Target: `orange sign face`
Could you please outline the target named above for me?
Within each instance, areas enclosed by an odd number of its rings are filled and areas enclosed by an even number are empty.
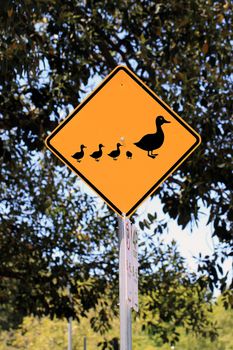
[[[107,204],[120,215],[130,216],[140,204],[144,200],[188,157],[201,142],[200,137],[190,126],[173,111],[133,73],[126,67],[118,66],[49,136],[46,140],[47,147],[61,160],[67,165],[104,199]]]

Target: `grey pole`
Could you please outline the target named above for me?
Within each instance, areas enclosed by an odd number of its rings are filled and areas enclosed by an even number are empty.
[[[120,350],[132,350],[132,341],[131,310],[127,300],[127,277],[126,254],[126,243],[125,220],[126,218],[124,214],[124,217],[118,217],[119,244],[119,285],[120,307]]]
[[[84,350],[87,350],[87,339],[85,335],[84,340]]]
[[[68,350],[72,350],[72,317],[69,317],[68,324]],[[68,283],[68,287],[67,285],[69,299],[71,300],[70,286]]]
[[[69,317],[68,328],[68,350],[72,350],[72,317]]]

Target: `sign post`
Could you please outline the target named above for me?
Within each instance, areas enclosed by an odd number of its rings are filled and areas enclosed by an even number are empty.
[[[127,246],[126,227],[125,222],[126,224],[126,218],[124,214],[123,217],[118,217],[119,244],[119,288],[120,310],[120,350],[132,350],[132,331],[131,312],[131,308],[128,301],[127,294],[127,268],[126,264],[127,256]]]
[[[72,350],[72,317],[70,316],[68,320],[68,350]],[[68,284],[67,288],[68,292],[68,296],[70,300],[71,301],[72,301],[70,289],[70,284]]]
[[[201,143],[200,135],[178,115],[130,70],[124,66],[117,66],[103,81],[65,120],[56,127],[46,140],[46,146],[64,163],[90,186],[119,216],[119,274],[120,296],[120,350],[132,350],[131,313],[131,307],[138,311],[137,233],[128,220],[128,232],[126,228],[126,218],[130,217],[140,204],[158,188],[190,155]]]

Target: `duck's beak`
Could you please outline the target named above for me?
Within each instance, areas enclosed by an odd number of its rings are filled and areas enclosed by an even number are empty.
[[[164,119],[163,122],[165,123],[169,123],[171,122]]]

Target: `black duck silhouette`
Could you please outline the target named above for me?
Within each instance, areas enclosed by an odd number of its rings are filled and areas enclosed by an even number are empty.
[[[99,144],[99,150],[92,153],[90,156],[97,161],[99,161],[99,160],[102,156],[103,153],[102,148],[105,147],[101,144]]]
[[[127,159],[132,159],[132,153],[129,151],[126,152]]]
[[[117,149],[110,152],[108,155],[114,159],[112,160],[117,160],[118,156],[119,158],[120,152],[120,147],[123,146],[119,143],[117,143]]]
[[[79,163],[84,156],[84,152],[83,149],[88,147],[86,147],[86,146],[82,144],[80,147],[81,151],[80,149],[80,152],[77,152],[71,156],[78,161]]]
[[[158,155],[157,154],[153,154],[153,150],[157,149],[161,147],[164,141],[164,133],[162,129],[162,125],[165,123],[171,123],[162,116],[158,116],[156,119],[156,125],[157,129],[156,133],[152,134],[148,134],[142,137],[138,142],[134,143],[135,145],[143,150],[147,151],[149,157],[154,158]]]

